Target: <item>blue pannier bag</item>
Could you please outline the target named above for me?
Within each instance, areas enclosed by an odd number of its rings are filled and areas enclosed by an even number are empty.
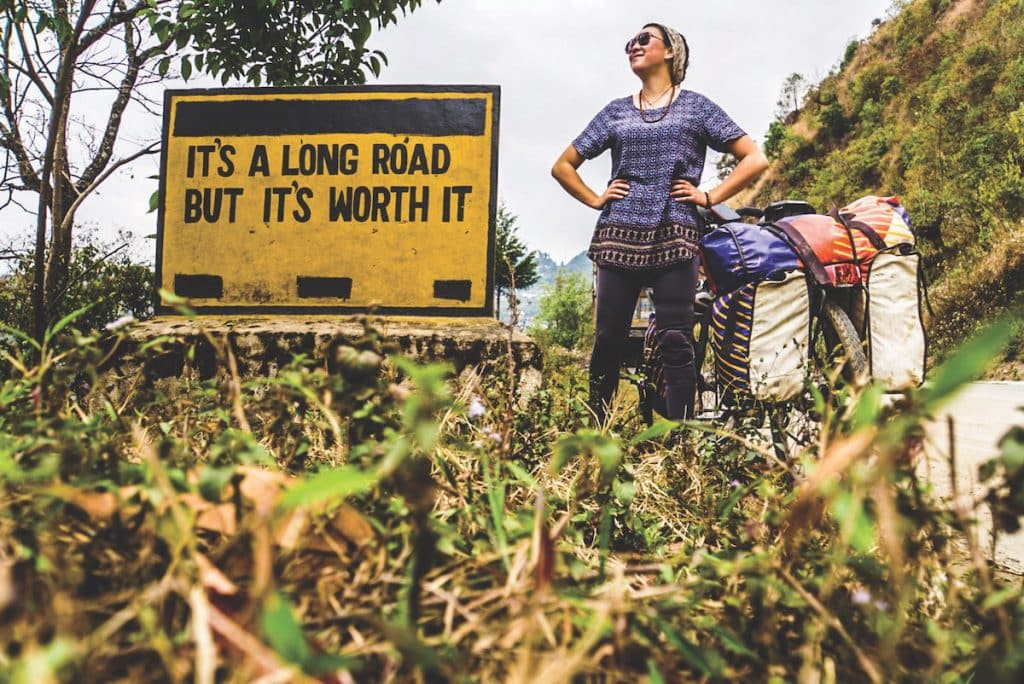
[[[756,225],[738,222],[731,222],[722,225],[701,238],[700,249],[705,273],[717,294],[731,292],[746,284],[762,280],[776,273],[793,270],[802,267],[797,255],[784,238],[775,232]]]

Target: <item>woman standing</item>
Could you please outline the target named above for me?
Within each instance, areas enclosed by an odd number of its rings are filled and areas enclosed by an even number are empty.
[[[692,418],[696,383],[692,335],[694,302],[698,276],[699,218],[695,207],[723,202],[754,180],[769,164],[757,145],[719,106],[700,94],[680,88],[689,62],[688,46],[680,33],[661,24],[649,23],[625,45],[631,68],[643,83],[637,94],[610,101],[554,163],[552,175],[570,195],[601,213],[587,254],[597,266],[596,337],[590,364],[590,403],[601,424],[618,384],[621,363],[637,298],[643,287],[651,287],[664,366],[668,419]],[[707,192],[698,189],[708,147],[733,154],[740,161],[722,184]],[[612,180],[600,195],[588,187],[576,171],[585,159],[593,159],[608,148],[612,153]]]

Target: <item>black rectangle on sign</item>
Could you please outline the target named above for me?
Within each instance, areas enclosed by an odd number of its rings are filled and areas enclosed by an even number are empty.
[[[202,274],[187,275],[183,274],[174,274],[174,291],[176,295],[189,298],[209,298],[218,299],[223,297],[223,281],[222,276]]]
[[[471,297],[471,290],[472,282],[469,280],[434,280],[434,297],[440,299],[447,299],[463,301],[468,301]]]
[[[331,298],[350,299],[353,279],[346,277],[325,277],[297,276],[298,298]]]
[[[300,135],[343,133],[384,133],[433,136],[484,135],[486,98],[413,99],[316,100],[284,100],[181,101],[177,103],[173,135],[181,137]]]

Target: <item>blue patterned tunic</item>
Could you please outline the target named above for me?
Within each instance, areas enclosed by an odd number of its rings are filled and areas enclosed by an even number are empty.
[[[607,149],[612,151],[612,179],[624,179],[630,183],[630,192],[625,198],[608,202],[600,214],[587,255],[598,265],[630,270],[650,270],[662,268],[686,261],[696,253],[699,236],[699,219],[694,204],[674,201],[669,195],[672,179],[685,178],[697,186],[702,175],[707,147],[723,152],[728,143],[744,135],[744,131],[716,104],[701,94],[683,89],[662,120],[652,123],[644,122],[631,97],[615,99],[605,106],[572,144],[584,159],[593,159]],[[648,118],[657,118],[665,111],[664,107],[644,111]]]

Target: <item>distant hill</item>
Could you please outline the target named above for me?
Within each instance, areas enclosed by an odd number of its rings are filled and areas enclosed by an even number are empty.
[[[539,280],[534,286],[519,292],[520,308],[520,327],[526,328],[539,311],[539,301],[546,288],[554,285],[556,273],[561,269],[567,271],[581,273],[588,277],[592,275],[592,263],[586,255],[586,251],[581,252],[564,264],[559,264],[547,253],[538,251],[537,256]],[[508,320],[504,311],[504,302],[502,319]]]
[[[914,223],[926,266],[934,315],[929,325],[934,349],[941,355],[985,322],[1014,305],[1024,284],[1024,12],[1017,0],[897,0],[895,16],[881,23],[867,40],[850,42],[839,66],[808,91],[800,109],[772,125],[764,145],[774,163],[755,188],[737,199],[741,202],[762,205],[776,198],[805,198],[822,211],[868,194],[900,196]]]

